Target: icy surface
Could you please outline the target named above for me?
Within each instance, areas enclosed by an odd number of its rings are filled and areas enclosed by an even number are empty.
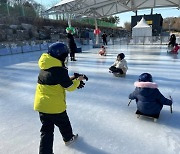
[[[86,84],[85,88],[72,92],[67,92],[67,110],[74,132],[79,134],[79,138],[73,145],[66,147],[63,142],[60,134],[57,128],[55,129],[54,150],[55,154],[180,154],[180,92],[180,55],[167,55],[165,46],[144,46],[107,46],[107,57],[100,57],[97,53],[99,49],[83,48],[83,53],[76,54],[78,62],[68,62],[69,74],[71,75],[75,72],[86,74],[90,78]],[[42,52],[33,52],[29,53],[4,56],[0,56],[0,149],[0,154],[38,154],[40,135],[39,131],[41,126],[37,112],[33,111],[33,102],[37,78],[39,70],[37,62]],[[164,106],[159,119],[155,123],[152,119],[142,118],[138,119],[135,114],[136,108],[135,102],[133,100],[128,108],[128,96],[134,89],[133,83],[137,80],[138,76],[143,72],[147,72],[151,73],[161,92],[167,97],[171,95],[174,101],[173,108],[173,114],[171,114],[168,106]],[[124,52],[127,60],[129,69],[125,78],[121,78],[115,77],[107,71],[109,67],[115,61],[116,57],[119,52]]]

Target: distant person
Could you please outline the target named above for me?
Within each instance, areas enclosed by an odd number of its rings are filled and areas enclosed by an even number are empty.
[[[106,56],[106,50],[105,46],[101,46],[101,48],[99,52],[100,55],[102,56]]]
[[[121,53],[117,55],[117,59],[116,60],[113,64],[109,69],[111,73],[113,73],[121,75],[126,75],[127,69],[128,71],[127,60],[126,62],[124,53]]]
[[[77,74],[71,78],[69,77],[67,68],[65,66],[64,62],[68,55],[69,51],[66,45],[62,43],[57,42],[49,46],[47,53],[43,53],[40,58],[38,62],[40,69],[37,84],[34,102],[34,110],[39,112],[39,117],[42,124],[40,131],[41,133],[41,137],[39,150],[39,154],[53,154],[54,127],[56,126],[58,127],[64,141],[65,145],[71,144],[78,136],[77,134],[73,134],[72,128],[66,110],[66,91],[73,91],[79,88],[84,87],[84,82],[81,80],[84,80],[84,76]]]
[[[134,83],[135,88],[136,87],[134,92],[129,95],[129,99],[134,100],[136,100],[137,107],[137,111],[136,113],[142,114],[147,116],[154,117],[158,118],[161,110],[162,110],[164,104],[165,105],[171,106],[172,102],[171,100],[166,98],[162,95],[158,89],[158,85],[155,83],[153,81],[151,74],[147,73],[144,73],[139,76],[139,80]]]
[[[103,45],[107,45],[107,34],[104,32],[101,36],[103,41]]]
[[[67,37],[68,39],[67,43],[68,41],[68,46],[70,50],[70,57],[71,61],[76,61],[75,56],[76,50],[77,52],[77,47],[75,42],[74,37],[72,33],[72,30],[67,30]]]
[[[176,38],[175,34],[172,34],[170,37],[168,45],[170,47],[174,47],[176,42]]]
[[[175,45],[173,49],[172,48],[171,53],[176,54],[178,54],[178,49],[179,51],[180,47],[176,42]]]
[[[114,44],[114,35],[113,32],[110,36],[110,37],[112,41],[113,46]]]

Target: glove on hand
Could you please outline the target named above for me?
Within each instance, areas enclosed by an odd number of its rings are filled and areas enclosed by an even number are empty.
[[[80,89],[84,87],[85,83],[82,81],[80,81],[80,85],[76,88]]]
[[[88,81],[88,77],[86,75],[77,73],[74,73],[75,78],[78,78],[79,76],[83,76],[83,78],[87,81]]]

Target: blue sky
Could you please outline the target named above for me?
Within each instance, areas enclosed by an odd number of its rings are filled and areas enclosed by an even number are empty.
[[[154,9],[153,13],[161,14],[163,18],[170,17],[180,17],[180,10],[173,8],[157,8],[159,9]],[[127,22],[131,22],[131,16],[133,16],[136,14],[132,12],[125,12],[127,13],[122,13],[117,15],[120,17],[120,23],[117,25],[122,26],[124,26],[124,23]],[[34,0],[37,2],[41,4],[47,6],[45,7],[50,7],[54,4],[58,3],[61,0]],[[150,11],[152,10],[148,9],[146,10],[140,10],[138,11],[138,15],[150,14]]]

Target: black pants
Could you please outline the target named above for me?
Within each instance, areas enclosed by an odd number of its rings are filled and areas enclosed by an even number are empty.
[[[72,137],[73,136],[72,129],[68,116],[66,112],[65,110],[65,112],[57,114],[51,114],[39,113],[40,120],[42,124],[41,131],[40,129],[41,135],[41,137],[39,150],[39,154],[51,154],[53,153],[53,149],[54,131],[54,126],[56,125],[59,129],[64,141],[69,141]]]
[[[108,69],[114,73],[118,73],[123,74],[123,73],[122,69],[118,68],[114,67],[116,66],[112,66]]]
[[[103,39],[103,45],[107,45],[107,40],[105,39]]]
[[[75,59],[75,52],[70,52],[70,57],[73,59]]]
[[[175,46],[175,42],[170,42],[169,41],[168,46],[174,47]]]

